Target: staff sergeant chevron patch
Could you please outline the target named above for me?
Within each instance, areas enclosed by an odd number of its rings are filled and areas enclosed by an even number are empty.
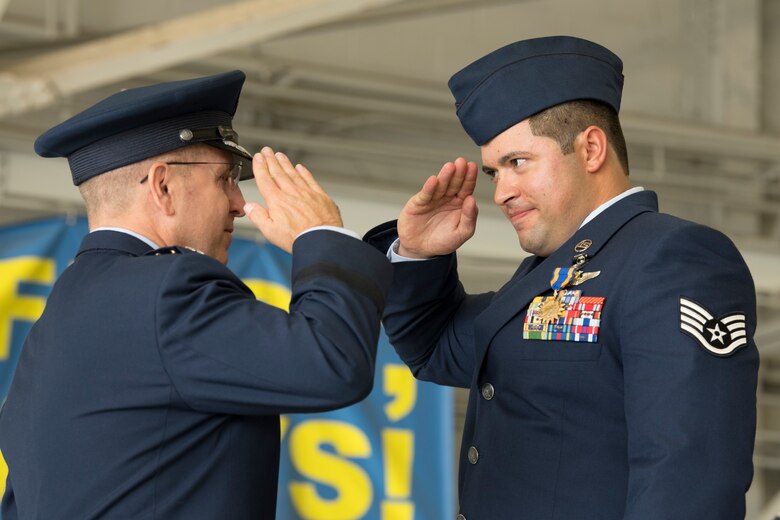
[[[680,326],[681,330],[695,339],[704,348],[711,353],[718,356],[730,356],[740,348],[747,345],[746,326],[746,318],[744,313],[730,313],[715,319],[706,308],[692,300],[684,297],[680,297]]]

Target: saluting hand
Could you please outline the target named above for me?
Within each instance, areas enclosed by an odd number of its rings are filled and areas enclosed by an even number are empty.
[[[244,208],[247,215],[269,241],[287,252],[291,252],[294,240],[302,232],[313,227],[324,225],[343,227],[343,224],[338,207],[317,182],[309,170],[300,164],[293,166],[287,156],[280,152],[275,154],[271,148],[265,147],[253,157],[253,170],[257,186],[266,203],[267,208],[257,203],[248,203]]]
[[[474,234],[478,210],[473,192],[476,185],[477,164],[458,157],[454,162],[445,163],[437,176],[431,176],[424,184],[421,191],[414,195],[403,208],[399,217],[397,226],[400,242],[398,253],[403,256],[414,258],[425,258],[452,253]]]

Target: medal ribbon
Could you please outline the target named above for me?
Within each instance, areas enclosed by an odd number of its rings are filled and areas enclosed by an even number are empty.
[[[576,270],[575,265],[567,268],[563,267],[555,268],[550,283],[551,287],[557,296],[559,291],[568,285],[570,281],[574,278]]]

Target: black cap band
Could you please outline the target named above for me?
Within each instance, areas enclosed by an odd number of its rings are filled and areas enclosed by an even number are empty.
[[[34,146],[36,153],[44,157],[68,157],[74,184],[78,185],[95,176],[145,159],[200,142],[228,151],[250,165],[247,170],[251,176],[251,155],[239,145],[232,124],[245,74],[238,70],[215,75],[121,90],[50,129],[37,138]],[[186,130],[199,139],[182,139],[188,135]]]
[[[189,145],[194,143],[181,140],[179,133],[184,128],[218,124],[231,125],[231,117],[228,113],[212,112],[201,112],[157,122],[107,137],[90,144],[68,156],[68,160],[75,185],[79,185],[93,176]]]

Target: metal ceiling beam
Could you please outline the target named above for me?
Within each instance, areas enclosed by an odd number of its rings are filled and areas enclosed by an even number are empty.
[[[396,3],[403,0],[250,0],[206,10],[170,21],[148,26],[33,58],[0,71],[0,117],[15,114],[49,105],[66,96],[90,89],[218,53],[268,40],[292,32],[335,20],[377,7]]]
[[[762,31],[763,0],[742,0],[737,3],[730,0],[713,0],[711,5],[715,15],[711,18],[710,39],[708,51],[712,66],[712,76],[709,80],[713,84],[712,121],[717,124],[721,124],[748,130],[756,130],[760,128],[761,120],[761,96],[760,89],[762,74],[762,47],[761,43]]]
[[[72,39],[78,35],[79,29],[79,0],[46,0],[41,19],[33,20],[11,16],[3,16],[3,2],[6,6],[11,0],[0,0],[0,35],[8,35],[25,39],[42,40],[46,42],[53,42],[62,36]],[[61,47],[63,42],[58,42]]]
[[[346,69],[335,70],[312,63],[281,61],[265,57],[261,60],[238,56],[225,55],[202,60],[211,67],[216,67],[221,63],[262,75],[274,70],[284,71],[284,77],[293,79],[292,85],[247,84],[242,92],[242,108],[250,96],[335,107],[339,109],[347,108],[398,115],[405,118],[421,119],[449,124],[455,121],[452,97],[444,85],[437,89],[434,85],[410,85],[407,78],[392,77]],[[666,149],[705,154],[710,157],[760,160],[780,164],[780,139],[772,134],[718,125],[699,123],[623,111],[619,117],[630,148],[634,144],[662,147]],[[298,79],[333,87],[324,92],[316,87],[296,84]],[[165,71],[160,77],[168,75],[171,71]]]
[[[0,0],[0,19],[2,19],[8,6],[10,2],[10,0]]]
[[[412,2],[406,2],[399,5],[394,5],[357,16],[322,24],[316,28],[316,32],[342,30],[357,26],[365,26],[369,24],[374,24],[394,22],[410,19],[416,19],[422,16],[438,16],[447,12],[470,11],[482,10],[487,7],[504,5],[509,4],[516,5],[521,1],[531,1],[529,0],[416,0]]]

